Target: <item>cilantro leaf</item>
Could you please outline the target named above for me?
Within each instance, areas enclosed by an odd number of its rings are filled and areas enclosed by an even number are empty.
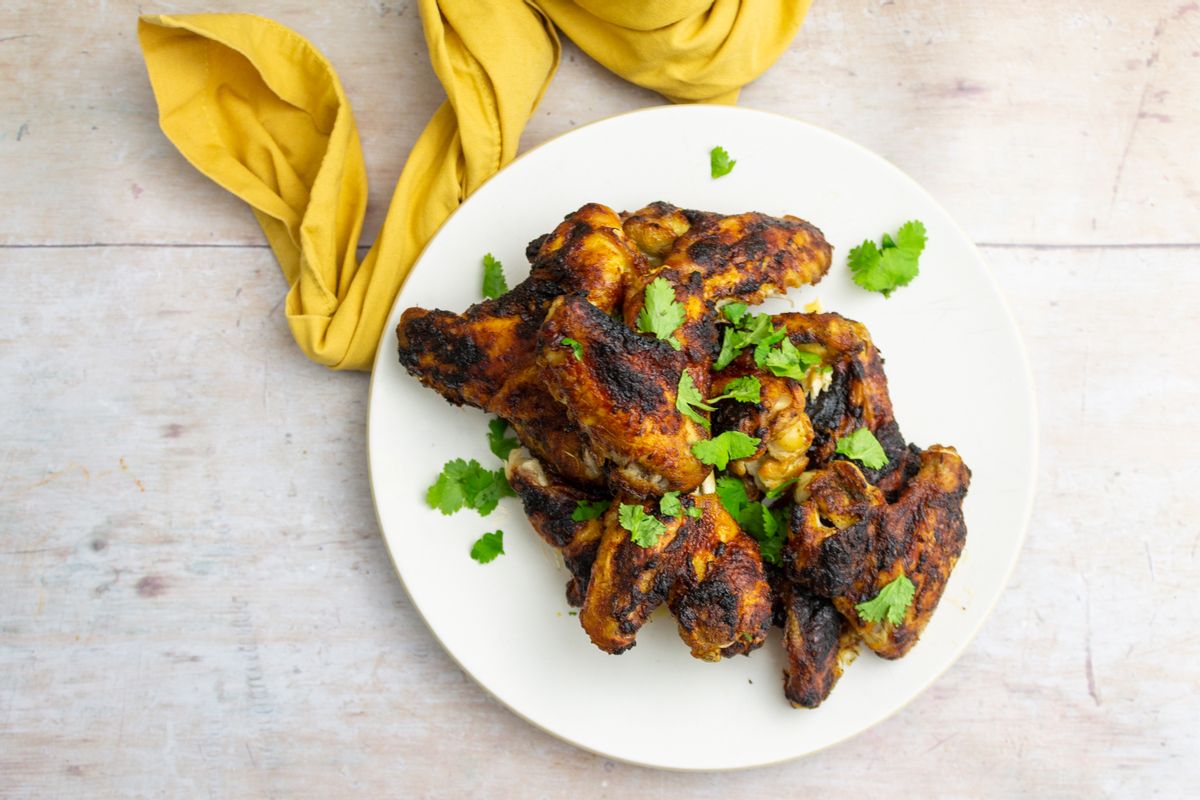
[[[687,417],[701,425],[706,429],[710,429],[710,421],[701,414],[696,409],[711,411],[714,407],[705,403],[703,396],[697,389],[689,372],[685,369],[681,373],[677,391],[676,408]]]
[[[682,505],[679,499],[679,491],[672,491],[664,494],[660,500],[659,507],[660,513],[666,516],[677,517],[682,513]]]
[[[698,460],[705,464],[716,466],[719,469],[725,469],[729,461],[751,456],[756,450],[761,440],[755,437],[751,437],[739,431],[727,431],[712,439],[700,441],[692,445],[692,452]]]
[[[442,515],[449,515],[461,509],[466,501],[466,495],[461,482],[469,467],[468,463],[462,459],[456,459],[445,464],[441,473],[433,484],[427,489],[426,500],[428,505],[441,511]],[[479,469],[478,463],[472,459],[472,464]]]
[[[751,375],[736,378],[726,384],[724,393],[708,399],[708,403],[713,403],[727,399],[731,399],[737,402],[752,403],[759,403],[761,399],[761,383],[756,376]]]
[[[654,546],[666,530],[666,525],[651,515],[647,515],[642,505],[638,504],[619,504],[619,522],[622,528],[630,532],[630,538],[633,543],[644,548]]]
[[[799,475],[786,481],[767,491],[766,496],[767,499],[774,499],[780,496],[790,487],[799,481]]]
[[[505,552],[503,548],[503,530],[498,530],[494,532],[485,533],[473,544],[470,550],[471,558],[482,564],[489,563]]]
[[[516,438],[504,436],[509,425],[505,420],[497,418],[489,421],[487,438],[491,451],[502,461],[506,461],[511,451],[521,445]]]
[[[731,159],[728,152],[722,147],[716,146],[710,152],[710,165],[711,177],[715,179],[721,177],[730,173],[737,162]]]
[[[785,328],[781,327],[774,330],[767,335],[761,338],[755,345],[754,356],[755,363],[759,366],[765,368],[765,362],[773,346],[783,341],[787,338],[787,332]]]
[[[653,333],[658,339],[667,341],[675,350],[681,350],[681,345],[673,334],[683,322],[685,317],[684,306],[675,300],[675,290],[665,278],[657,277],[647,285],[644,296],[644,304],[637,318],[637,327],[640,332]]]
[[[821,363],[821,356],[807,351],[799,350],[786,336],[780,340],[779,348],[767,351],[762,359],[758,361],[759,365],[778,377],[788,377],[798,380],[803,380],[808,370],[812,367]],[[756,349],[756,361],[758,355]]]
[[[888,464],[888,457],[873,433],[867,428],[859,428],[849,435],[838,439],[836,446],[836,453],[858,461],[868,468],[878,469]]]
[[[745,303],[737,302],[731,302],[722,307],[722,312],[731,323],[736,327],[747,312],[749,306]]]
[[[426,500],[429,506],[437,509],[444,515],[452,514],[465,507],[475,509],[482,516],[486,516],[494,510],[502,497],[515,496],[502,470],[486,470],[475,460],[454,459],[444,465],[442,472],[427,491]]]
[[[584,500],[576,501],[576,506],[571,515],[572,520],[576,522],[583,522],[596,519],[603,515],[611,505],[611,500],[588,501]]]
[[[765,562],[778,565],[781,560],[781,550],[787,534],[787,511],[784,507],[771,508],[760,502],[750,501],[743,483],[740,479],[730,476],[723,476],[717,479],[716,492],[721,503],[742,529],[759,543],[761,553]]]
[[[886,584],[875,597],[856,605],[855,609],[863,621],[869,623],[878,623],[885,619],[889,624],[898,625],[903,621],[907,609],[912,603],[915,593],[915,586],[909,578],[902,573],[898,577]]]
[[[483,258],[483,270],[482,293],[485,298],[496,298],[506,293],[508,289],[501,262],[488,253]]]
[[[725,328],[721,351],[713,366],[715,372],[723,369],[736,358],[741,349],[753,345],[758,346],[763,340],[778,334],[778,337],[769,343],[773,344],[785,334],[782,329],[774,332],[770,316],[761,312],[753,317],[741,316],[737,325]]]
[[[866,240],[859,246],[850,251],[847,261],[854,281],[864,289],[881,292],[886,298],[897,288],[909,284],[919,273],[919,258],[925,247],[927,239],[925,227],[919,220],[912,220],[904,224],[897,232],[895,238],[885,233],[882,238],[882,246],[878,248],[872,240]]]
[[[560,340],[560,344],[571,348],[577,361],[582,361],[583,355],[583,345],[576,340],[568,337],[562,337]]]

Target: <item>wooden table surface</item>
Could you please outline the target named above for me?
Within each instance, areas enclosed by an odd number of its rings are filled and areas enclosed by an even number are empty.
[[[305,361],[290,339],[280,307],[286,287],[251,213],[189,167],[162,136],[134,36],[137,10],[257,10],[312,38],[338,68],[357,111],[373,184],[369,242],[411,143],[443,95],[426,60],[415,3],[373,0],[153,3],[9,2],[0,7],[0,591],[0,796],[622,797],[853,796],[884,791],[978,798],[1187,796],[1200,778],[1200,638],[1198,620],[1200,335],[1200,6],[1196,2],[819,0],[792,48],[740,101],[824,125],[885,155],[937,195],[981,245],[1015,311],[1035,370],[1041,431],[1038,495],[1029,537],[1011,585],[975,643],[936,685],[894,718],[844,744],[798,762],[739,774],[674,774],[618,764],[563,743],[516,718],[461,673],[428,632],[393,574],[373,516],[363,447],[367,375],[333,373]],[[559,73],[522,141],[527,148],[588,121],[661,101],[620,81],[568,45]],[[653,716],[630,720],[631,736],[654,736]]]

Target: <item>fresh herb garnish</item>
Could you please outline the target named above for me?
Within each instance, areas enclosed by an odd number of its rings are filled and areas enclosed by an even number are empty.
[[[798,380],[803,380],[808,370],[812,367],[821,363],[821,357],[814,353],[796,348],[785,334],[780,339],[778,348],[765,350],[760,360],[757,348],[755,353],[757,365],[770,371],[774,376],[792,378]]]
[[[715,179],[721,177],[730,173],[737,162],[731,159],[728,152],[722,147],[716,146],[710,152],[710,165],[711,177]]]
[[[490,450],[502,461],[506,461],[511,451],[520,445],[517,438],[504,436],[509,425],[505,420],[497,418],[489,421],[487,438]]]
[[[649,283],[645,290],[643,307],[637,317],[637,327],[640,332],[653,333],[658,339],[667,341],[676,351],[682,349],[679,341],[673,334],[684,321],[685,313],[684,306],[675,300],[675,290],[665,278],[659,277]]]
[[[482,468],[476,460],[453,459],[445,464],[440,475],[427,491],[426,498],[428,505],[439,510],[443,515],[449,515],[465,507],[475,509],[482,517],[490,514],[496,507],[500,498],[515,495],[506,478],[502,469],[490,470]]]
[[[752,403],[759,403],[761,399],[761,383],[756,376],[751,375],[734,378],[725,385],[723,393],[708,399],[707,403],[715,403],[722,400],[731,399],[737,402]]]
[[[584,500],[576,501],[576,506],[571,515],[572,520],[576,522],[584,522],[598,518],[604,514],[611,505],[611,500],[588,501]]]
[[[471,558],[482,564],[488,563],[504,553],[503,544],[503,530],[498,530],[494,532],[485,533],[473,544],[470,550]]]
[[[672,491],[664,494],[660,500],[659,507],[660,513],[665,516],[674,517],[678,517],[682,512],[682,505],[679,499],[679,491]]]
[[[488,253],[483,258],[483,270],[482,293],[485,298],[496,298],[506,293],[508,289],[501,262]]]
[[[703,396],[697,389],[689,372],[685,369],[681,373],[677,391],[676,408],[687,417],[701,425],[706,429],[710,429],[710,422],[697,409],[712,411],[713,407],[705,402]]]
[[[849,435],[838,439],[835,450],[839,454],[858,461],[868,468],[878,469],[888,464],[888,457],[875,436],[868,428],[859,428]]]
[[[749,500],[743,481],[733,476],[718,477],[716,492],[721,503],[742,529],[758,541],[763,559],[768,563],[779,564],[781,560],[781,552],[787,531],[787,507],[769,507],[763,503]]]
[[[761,439],[747,435],[738,431],[727,431],[712,439],[700,441],[692,445],[692,452],[697,459],[703,463],[714,466],[718,469],[725,469],[729,461],[750,456],[756,451]]]
[[[560,344],[571,348],[577,361],[582,361],[583,355],[583,345],[576,340],[568,337],[564,337],[560,339]]]
[[[912,603],[915,593],[915,586],[908,577],[901,573],[898,577],[887,583],[873,599],[855,605],[855,609],[863,621],[869,623],[878,623],[885,619],[889,624],[898,625],[903,621],[907,609]]]
[[[901,226],[894,239],[886,233],[882,239],[882,246],[877,247],[873,241],[868,239],[850,251],[847,262],[855,283],[867,290],[881,292],[886,298],[897,288],[909,284],[919,273],[918,261],[927,241],[925,226],[919,220],[912,220]]]
[[[741,320],[748,311],[748,305],[740,302],[731,302],[722,307],[722,311],[725,316],[734,326],[738,326]]]
[[[641,504],[619,504],[619,524],[630,533],[630,538],[633,543],[644,548],[654,546],[666,530],[666,525],[651,515],[646,514],[645,510]]]
[[[735,359],[741,350],[752,345],[757,347],[765,340],[775,337],[768,345],[773,344],[785,335],[782,328],[777,331],[773,330],[771,317],[763,312],[752,317],[745,314],[738,316],[738,321],[732,326],[725,328],[721,351],[713,365],[714,371],[720,371]]]

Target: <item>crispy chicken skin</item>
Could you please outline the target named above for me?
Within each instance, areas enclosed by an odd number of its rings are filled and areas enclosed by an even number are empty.
[[[794,707],[815,708],[826,699],[842,673],[842,653],[852,646],[853,635],[849,633],[849,626],[831,602],[805,591],[789,582],[784,584],[782,598],[785,614],[783,641],[786,657],[784,676],[784,694]]]
[[[904,482],[895,501],[889,503],[880,489],[871,485],[852,462],[835,461],[813,475],[798,491],[784,554],[793,578],[799,586],[832,599],[834,605],[870,649],[889,660],[903,656],[917,641],[937,605],[967,537],[961,507],[970,483],[970,472],[953,448],[934,445],[920,454],[918,468]],[[870,599],[903,572],[915,586],[914,598],[900,624],[864,622],[854,607]]]
[[[601,465],[564,409],[546,390],[535,364],[537,334],[550,304],[565,292],[578,293],[603,310],[616,311],[628,276],[645,261],[625,237],[619,217],[610,208],[590,203],[567,217],[554,231],[532,242],[528,254],[532,263],[530,276],[503,296],[470,306],[462,315],[413,307],[404,312],[397,330],[400,360],[410,373],[455,404],[469,404],[497,414],[509,422],[521,441],[544,463],[563,476],[586,485],[602,484]]]
[[[732,429],[761,440],[758,447],[750,456],[732,461],[729,468],[737,476],[754,480],[761,491],[770,491],[799,476],[809,464],[807,453],[813,441],[813,429],[806,412],[806,394],[802,384],[790,378],[778,377],[755,366],[751,351],[747,351],[714,377],[711,392],[714,396],[722,394],[730,381],[749,375],[757,377],[761,386],[761,401],[756,404],[728,400],[720,401],[712,415],[712,432],[714,437]]]
[[[485,407],[509,377],[533,362],[536,333],[552,300],[565,293],[583,293],[594,305],[611,312],[617,308],[623,296],[626,278],[644,259],[625,237],[619,217],[610,208],[590,203],[567,217],[551,234],[538,239],[529,277],[501,297],[476,303],[461,314],[415,307],[405,310],[397,329],[400,361],[412,375],[453,403]]]
[[[707,494],[690,498],[703,515],[689,520],[689,554],[680,578],[669,592],[668,604],[677,621],[680,637],[691,649],[691,654],[698,659],[712,661],[738,654],[746,654],[762,645],[772,622],[772,598],[757,543],[742,531],[715,495]]]
[[[665,601],[687,557],[686,538],[688,517],[684,515],[674,518],[664,517],[658,513],[657,502],[645,503],[645,509],[666,525],[665,530],[654,545],[643,548],[632,541],[629,532],[619,525],[619,502],[629,502],[628,498],[617,498],[602,518],[603,532],[579,617],[582,627],[597,647],[611,654],[619,654],[636,645],[636,635],[654,610]]]
[[[580,617],[581,624],[597,647],[615,655],[635,646],[637,632],[656,608],[666,601],[677,618],[680,636],[697,658],[710,661],[755,649],[762,644],[772,619],[771,597],[756,543],[740,530],[714,495],[680,497],[683,509],[700,508],[701,516],[694,518],[685,513],[673,518],[659,515],[656,501],[643,506],[665,524],[666,530],[654,545],[644,548],[631,541],[629,532],[619,525],[619,504],[615,501],[603,518],[604,529]]]
[[[520,441],[540,462],[563,478],[581,486],[597,487],[605,484],[602,461],[594,452],[577,425],[570,417],[563,405],[550,394],[542,378],[541,369],[533,362],[508,379],[500,390],[488,402],[487,409],[508,421]]]
[[[775,326],[785,326],[794,345],[821,354],[824,364],[831,366],[832,372],[828,387],[807,401],[806,410],[812,424],[814,437],[808,456],[812,463],[823,463],[834,457],[837,440],[865,426],[876,436],[888,457],[889,462],[877,470],[863,469],[868,480],[890,495],[898,489],[906,468],[915,461],[917,451],[906,444],[895,418],[881,356],[864,325],[835,313],[802,314],[788,313],[773,316]]]
[[[608,471],[609,483],[617,490],[635,496],[660,495],[670,490],[689,491],[699,485],[710,470],[693,456],[691,446],[707,436],[705,430],[676,410],[675,402],[683,358],[664,341],[640,335],[578,296],[566,296],[554,302],[538,336],[540,366],[551,394],[565,406],[584,433],[596,453],[612,463]],[[561,342],[565,336],[583,345],[580,359]]]
[[[609,499],[604,494],[574,487],[558,479],[524,448],[514,448],[505,463],[505,473],[511,486],[520,498],[532,527],[550,545],[562,554],[564,563],[571,575],[566,591],[568,602],[575,607],[581,607],[602,532],[602,521],[598,518],[577,523],[571,517],[579,501],[595,501]]]
[[[693,273],[700,274],[704,286],[704,300],[718,304],[722,301],[736,300],[750,304],[760,303],[767,297],[785,292],[789,288],[818,282],[830,268],[832,249],[818,229],[801,219],[789,216],[777,218],[751,212],[703,222],[688,229],[672,245],[659,271],[652,270],[630,281],[625,299],[625,315],[627,320],[635,318],[642,305],[645,286],[662,271],[675,270],[684,281]]]

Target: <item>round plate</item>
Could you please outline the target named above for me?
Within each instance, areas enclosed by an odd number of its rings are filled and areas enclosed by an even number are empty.
[[[375,362],[369,405],[368,439],[371,482],[381,529],[404,587],[436,637],[464,670],[514,712],[556,736],[608,757],[650,766],[688,770],[745,768],[795,758],[848,738],[893,714],[927,687],[962,653],[1001,593],[1019,552],[1032,502],[1037,447],[1031,375],[1014,324],[979,252],[946,212],[912,180],[880,157],[829,132],[782,116],[718,106],[669,106],[640,111],[577,129],[522,156],[470,196],[429,243],[396,301]],[[953,444],[974,472],[965,508],[969,540],[937,611],[918,645],[901,661],[882,661],[864,649],[819,710],[793,710],[782,695],[783,654],[777,630],[757,652],[714,664],[693,660],[662,609],[640,632],[637,647],[618,657],[593,647],[564,599],[565,570],[529,526],[517,499],[507,499],[486,519],[467,509],[449,517],[427,507],[424,495],[446,461],[460,456],[499,468],[485,441],[487,416],[474,409],[453,407],[409,376],[397,361],[393,331],[402,310],[413,305],[459,311],[480,300],[481,258],[488,251],[503,261],[510,286],[528,274],[524,246],[587,201],[631,211],[655,200],[728,214],[748,210],[801,216],[820,227],[834,247],[834,264],[824,281],[765,304],[769,312],[797,308],[817,297],[827,309],[866,323],[884,355],[895,411],[905,437],[918,445]],[[888,299],[854,286],[844,259],[852,246],[895,230],[908,219],[922,219],[929,235],[918,278]],[[483,531],[504,530],[504,555],[484,566],[470,559],[468,550]],[[709,150],[719,144],[738,161],[732,173],[715,181],[709,174]]]

